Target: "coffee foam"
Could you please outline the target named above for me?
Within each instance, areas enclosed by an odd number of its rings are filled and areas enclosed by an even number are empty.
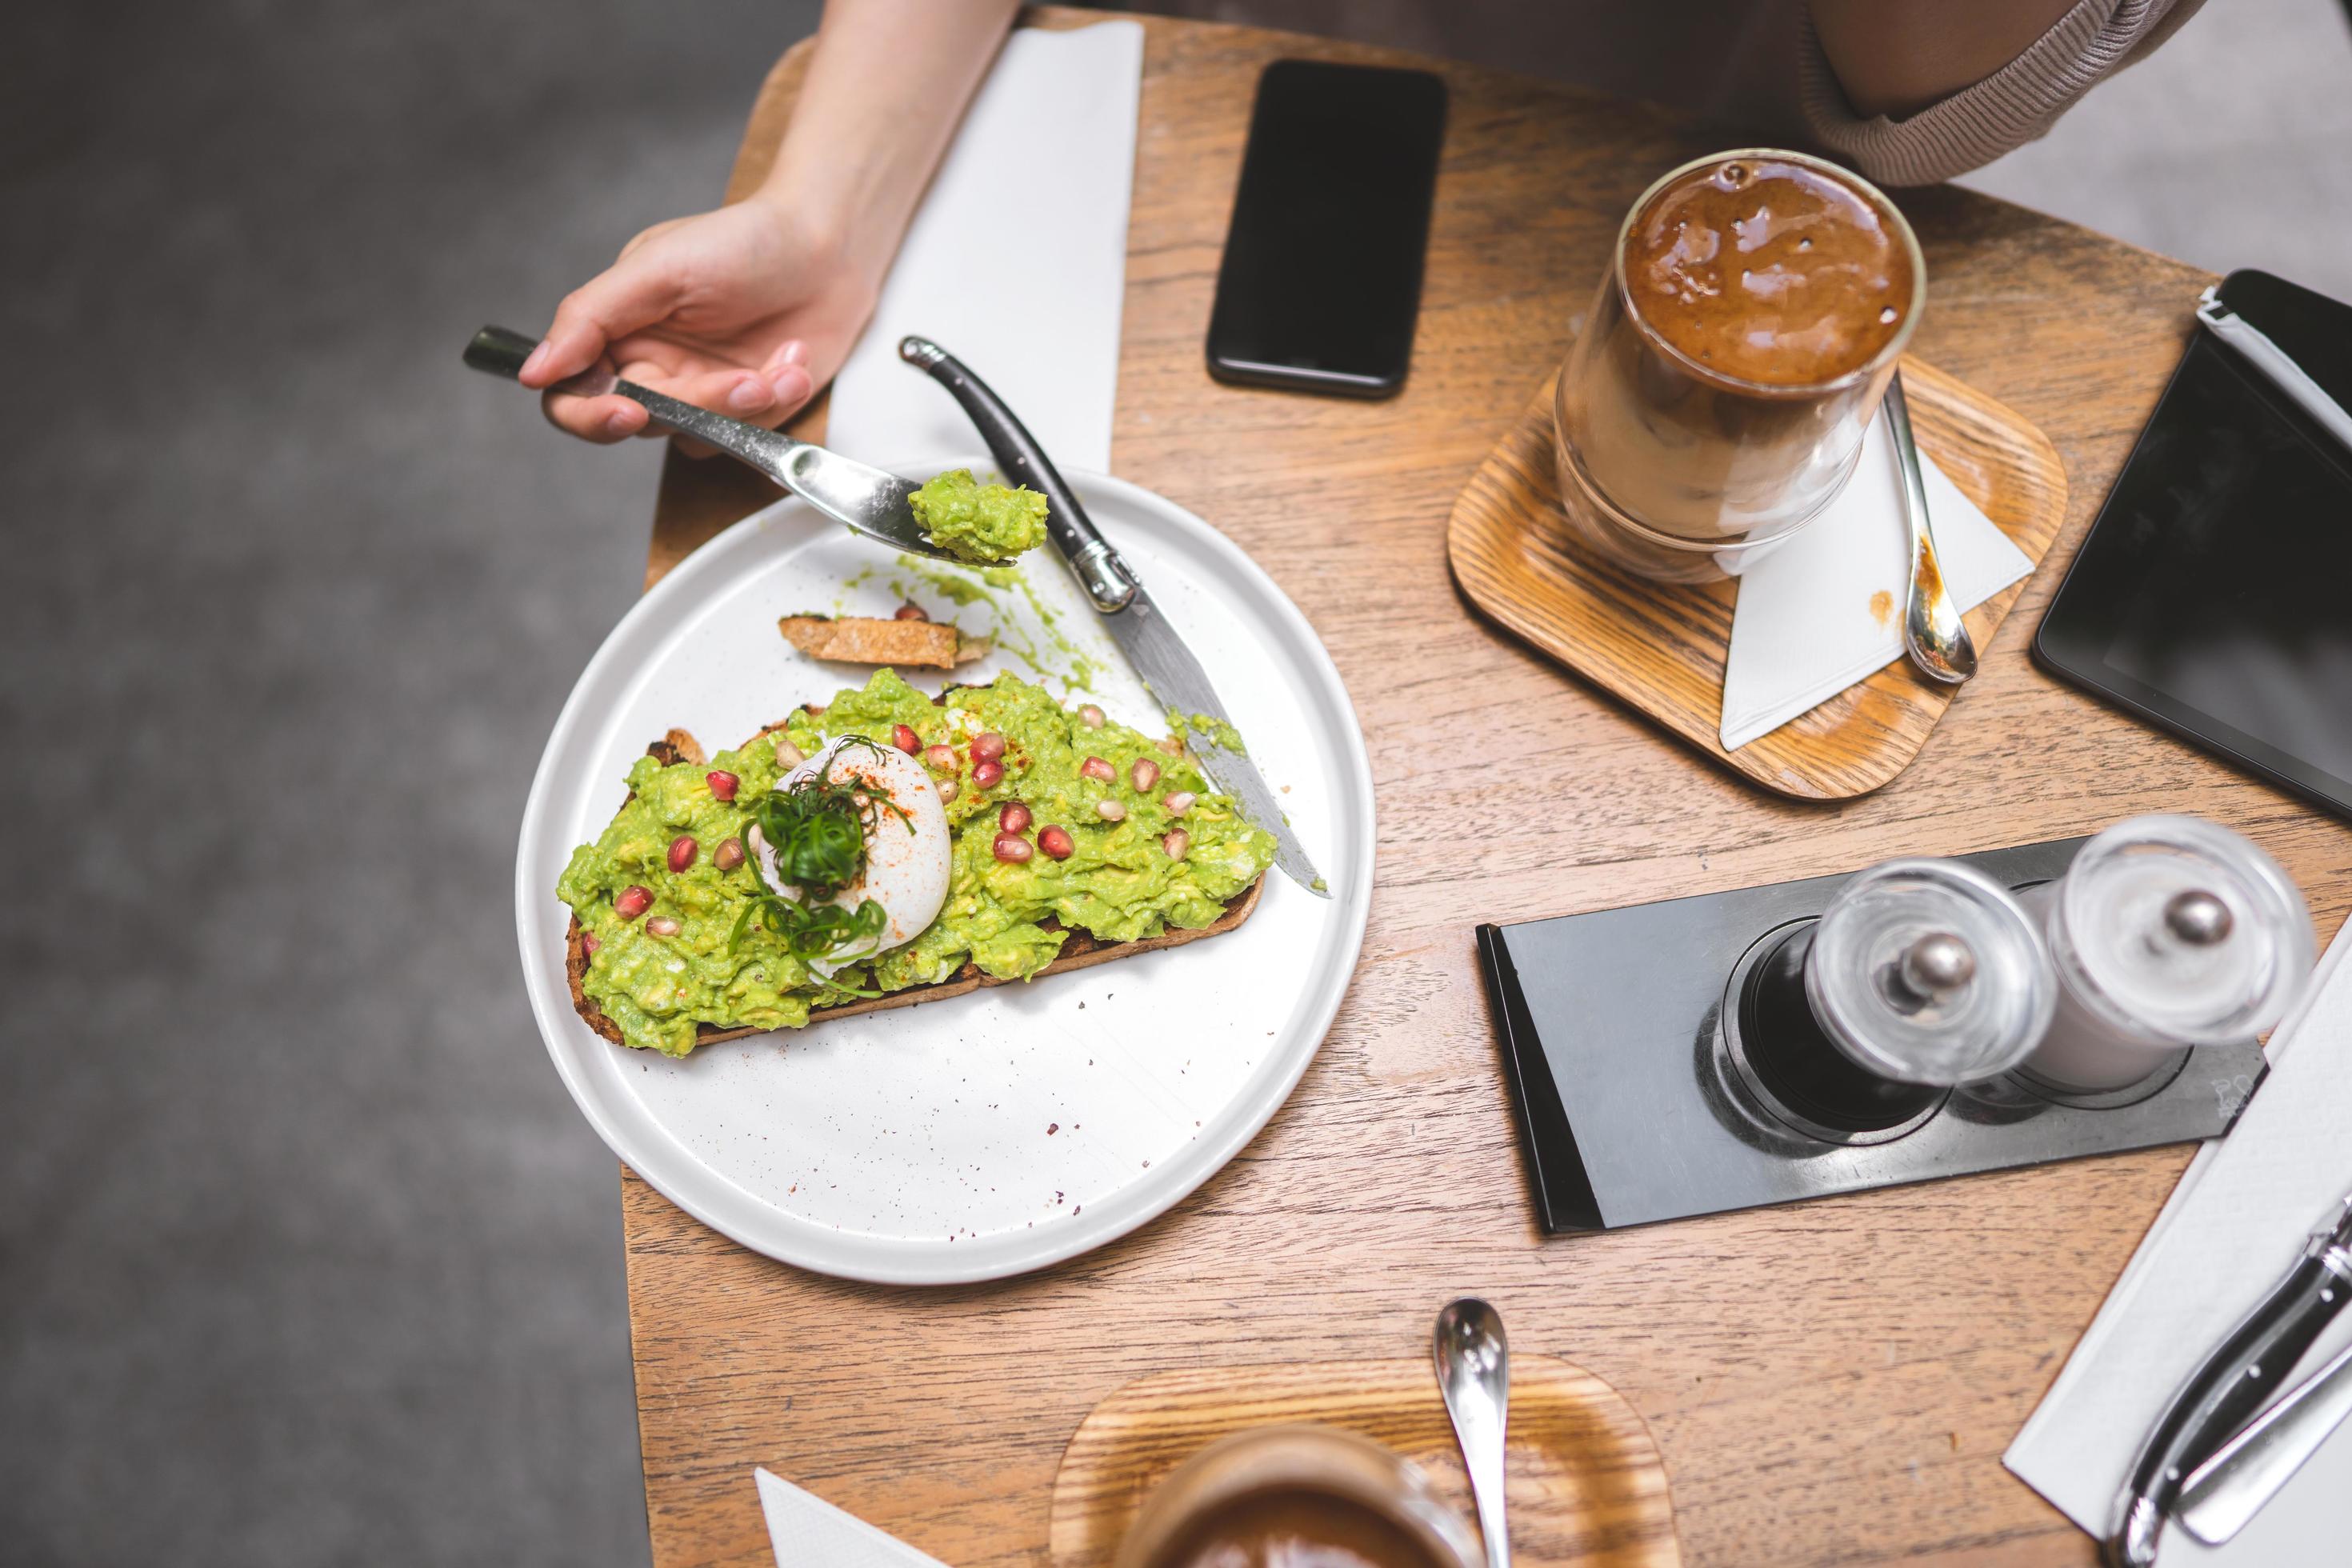
[[[1895,217],[1863,189],[1812,167],[1767,157],[1729,159],[1693,170],[1653,196],[1628,227],[1622,271],[1630,303],[1642,322],[1692,365],[1739,382],[1792,389],[1833,382],[1870,364],[1902,331],[1916,294],[1915,267]]]

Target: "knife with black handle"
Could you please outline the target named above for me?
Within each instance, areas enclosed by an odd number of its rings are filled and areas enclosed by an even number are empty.
[[[1157,700],[1182,715],[1208,715],[1231,733],[1230,716],[1202,666],[1137,577],[1093,525],[1081,502],[1029,432],[999,396],[956,358],[928,339],[908,335],[898,344],[901,360],[926,372],[950,393],[974,424],[1005,478],[1046,497],[1048,533],[1109,632]],[[1204,773],[1239,804],[1244,816],[1276,840],[1276,863],[1292,880],[1320,898],[1329,892],[1280,810],[1262,774],[1247,754],[1221,743],[1217,731],[1196,729],[1185,738]]]
[[[2159,1538],[2189,1476],[2248,1425],[2298,1361],[2352,1298],[2352,1196],[2347,1196],[2313,1235],[2293,1268],[2182,1385],[2159,1418],[2128,1474],[2105,1553],[2113,1568],[2147,1568],[2155,1563]]]

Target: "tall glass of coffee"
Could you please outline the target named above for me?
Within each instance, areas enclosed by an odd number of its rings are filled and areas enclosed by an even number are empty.
[[[1663,175],[1631,208],[1590,315],[1559,376],[1555,413],[1559,492],[1571,532],[1612,560],[1644,576],[1696,582],[1731,574],[1823,510],[1856,468],[1865,430],[1925,305],[1925,265],[1911,228],[1885,195],[1847,170],[1801,153],[1749,148],[1699,159]]]

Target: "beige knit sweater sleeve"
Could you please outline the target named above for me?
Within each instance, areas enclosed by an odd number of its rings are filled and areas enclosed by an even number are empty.
[[[1859,117],[1847,101],[1806,14],[1800,47],[1801,108],[1815,137],[1876,182],[1895,185],[1929,184],[1977,168],[2046,132],[2070,106],[2097,83],[2155,47],[2197,9],[2202,0],[2078,0],[2053,27],[2008,66],[1976,84],[1903,120]]]

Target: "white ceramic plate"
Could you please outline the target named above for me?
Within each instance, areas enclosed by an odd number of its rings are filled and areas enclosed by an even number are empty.
[[[1016,591],[961,611],[897,556],[788,500],[732,527],[673,570],[621,620],[578,681],[547,744],[523,818],[515,881],[520,957],[534,1013],[557,1068],[592,1125],[620,1157],[678,1205],[742,1245],[829,1275],[893,1283],[949,1283],[1009,1276],[1077,1255],[1138,1227],[1181,1199],[1235,1154],[1283,1103],[1317,1049],[1343,996],[1364,933],[1373,868],[1373,796],[1364,744],[1345,689],[1307,622],[1260,569],[1199,518],[1125,481],[1069,474],[1097,524],[1139,574],[1205,666],[1332,894],[1320,900],[1273,870],[1255,915],[1237,931],[1181,947],[958,998],[704,1047],[682,1060],[611,1046],[578,1020],[562,970],[566,910],[551,891],[573,846],[596,837],[625,797],[627,765],[669,727],[688,728],[713,751],[736,744],[798,704],[865,681],[866,668],[811,661],[782,641],[775,618],[796,611],[888,614],[908,589],[938,616],[999,634],[999,651],[953,679],[983,682],[1000,668],[1039,679],[1013,645],[1027,643],[1061,669],[1038,617]],[[1026,575],[1068,639],[1104,668],[1089,699],[1151,733],[1165,727],[1064,570],[1041,552]],[[952,458],[898,470],[917,477],[987,459]]]

